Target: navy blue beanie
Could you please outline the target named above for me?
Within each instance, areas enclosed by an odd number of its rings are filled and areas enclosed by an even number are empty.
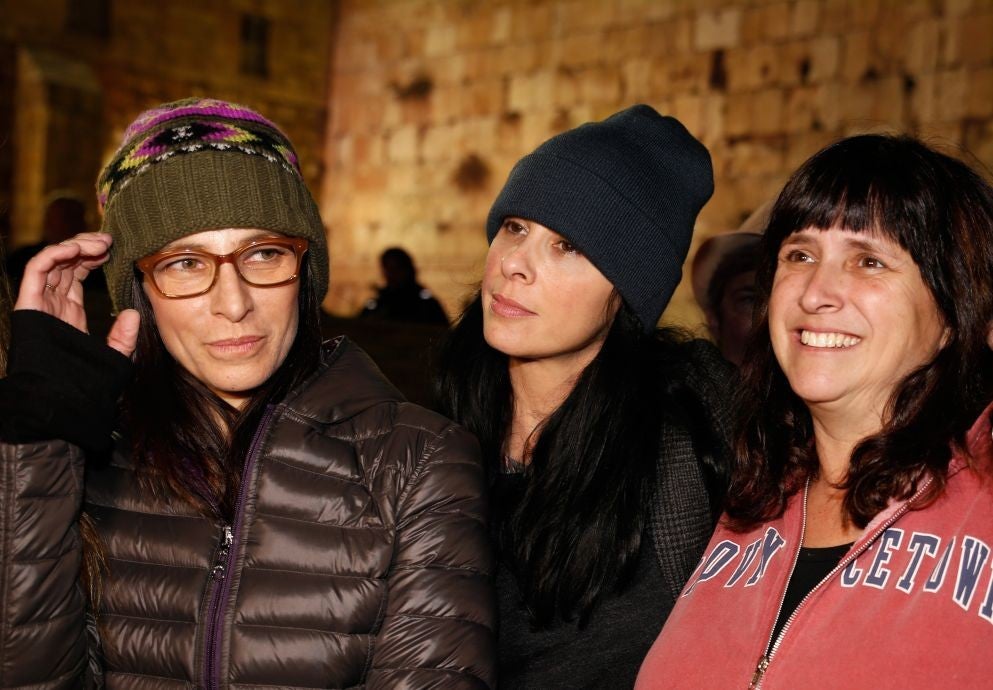
[[[661,115],[648,105],[634,105],[600,122],[587,123],[551,138],[516,164],[487,216],[487,237],[491,243],[506,217],[518,217],[540,223],[569,240],[600,270],[638,317],[646,332],[653,330],[681,278],[681,270],[688,251],[697,214],[713,193],[713,175],[709,152],[677,119]]]

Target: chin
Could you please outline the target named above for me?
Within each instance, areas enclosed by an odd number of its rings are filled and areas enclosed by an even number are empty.
[[[494,349],[508,357],[519,359],[540,359],[547,355],[539,349],[535,348],[533,343],[529,340],[523,340],[519,338],[507,337],[502,338],[496,337],[494,338],[485,338],[486,342]]]
[[[492,324],[488,325],[484,324],[483,333],[484,340],[489,346],[498,351],[509,356],[515,356],[515,351],[521,349],[522,340],[527,340],[519,334],[511,332],[507,328]]]
[[[254,371],[252,374],[244,376],[220,376],[211,381],[206,382],[208,386],[216,391],[236,396],[242,396],[249,395],[253,391],[265,384],[271,376],[271,372],[267,374],[262,374]]]
[[[820,385],[808,383],[805,385],[791,385],[793,392],[808,406],[828,403],[840,399],[843,393],[836,385]]]
[[[515,347],[512,343],[508,343],[498,339],[491,339],[487,338],[486,341],[489,346],[495,350],[509,357],[516,357],[520,356],[521,348]]]

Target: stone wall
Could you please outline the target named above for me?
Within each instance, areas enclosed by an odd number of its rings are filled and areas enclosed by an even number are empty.
[[[65,187],[88,200],[92,223],[97,222],[93,190],[99,167],[112,155],[126,127],[138,112],[155,104],[189,96],[211,96],[251,105],[276,121],[293,140],[299,152],[305,178],[315,194],[321,186],[328,101],[329,54],[337,4],[328,0],[231,0],[207,3],[197,0],[0,0],[0,211],[9,207],[13,221],[9,241],[14,246],[38,241],[45,195]],[[268,57],[263,73],[244,64],[246,17],[265,26],[262,42]],[[80,158],[79,149],[96,151]]]
[[[325,305],[341,315],[356,312],[378,280],[376,256],[389,245],[407,246],[419,261],[422,280],[436,291],[453,314],[478,279],[485,248],[482,227],[487,209],[516,159],[556,132],[641,101],[680,118],[713,152],[718,189],[699,219],[698,238],[734,227],[756,206],[776,193],[790,171],[822,145],[844,134],[869,130],[909,131],[954,150],[964,147],[986,164],[993,163],[993,0],[230,0],[208,3],[191,0],[0,0],[0,211],[13,210],[12,245],[37,240],[44,195],[67,185],[90,201],[97,167],[110,155],[128,121],[144,106],[189,95],[212,95],[256,106],[281,124],[300,149],[305,175],[318,197],[332,237],[332,291]],[[244,17],[267,20],[269,65],[266,76],[247,74],[242,67]],[[678,291],[667,317],[694,324],[698,317],[686,286]]]
[[[489,0],[343,0],[334,47],[322,211],[332,231],[332,292],[327,305],[341,313],[357,310],[376,277],[375,256],[394,243],[410,248],[420,263],[422,278],[454,312],[480,273],[485,244],[482,230],[486,212],[515,160],[553,133],[643,101],[682,120],[713,152],[717,193],[701,214],[696,238],[733,228],[759,204],[776,193],[791,170],[826,143],[849,133],[884,130],[913,132],[955,152],[965,147],[986,164],[993,163],[993,3],[988,0]],[[685,280],[666,317],[692,325],[699,318]]]

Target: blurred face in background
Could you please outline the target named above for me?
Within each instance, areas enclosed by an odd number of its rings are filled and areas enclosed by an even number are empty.
[[[741,365],[751,331],[755,294],[755,270],[750,270],[733,276],[729,278],[721,294],[719,302],[711,309],[706,310],[708,326],[723,356],[737,366]]]

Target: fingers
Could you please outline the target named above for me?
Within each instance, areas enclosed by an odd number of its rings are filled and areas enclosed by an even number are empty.
[[[127,309],[120,312],[113,324],[107,338],[107,345],[129,358],[135,350],[140,322],[140,317],[137,311],[133,309]]]
[[[46,298],[45,291],[50,290],[54,292],[62,282],[62,273],[60,267],[77,259],[81,249],[78,244],[68,244],[64,245],[53,245],[45,248],[33,257],[26,265],[16,303],[15,309],[32,309],[45,310],[43,306]]]
[[[33,309],[45,311],[61,318],[59,301],[69,299],[81,304],[82,290],[76,284],[86,277],[90,270],[107,261],[111,238],[107,233],[81,233],[62,243],[45,247],[27,263],[14,309]],[[72,297],[67,296],[76,287]]]

